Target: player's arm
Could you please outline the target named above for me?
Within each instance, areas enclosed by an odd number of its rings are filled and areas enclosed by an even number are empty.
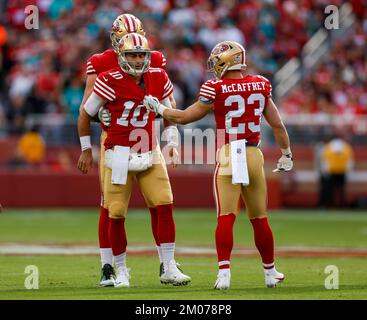
[[[177,166],[179,162],[179,154],[177,149],[179,145],[179,135],[176,123],[171,122],[165,119],[164,118],[165,135],[166,135],[168,151],[169,161],[172,164],[173,168],[177,167]],[[166,99],[166,106],[172,108],[172,109],[176,109],[176,102],[173,93],[171,93],[168,97],[168,102]]]
[[[83,105],[83,108],[80,109],[78,120],[78,130],[81,146],[82,151],[78,161],[78,166],[79,170],[86,174],[91,167],[93,162],[91,140],[91,134],[90,122],[92,118],[96,116],[101,105],[105,105],[106,101],[93,92],[92,92],[87,100]]]
[[[173,93],[171,93],[168,98],[169,98],[169,105],[168,104],[166,105],[168,108],[170,104],[170,106],[172,109],[176,109],[176,103]],[[176,126],[176,123],[171,122],[165,119],[164,120],[164,126],[167,127],[172,126]]]
[[[169,108],[164,104],[167,104],[167,100],[163,100],[161,104],[156,97],[149,96],[145,96],[144,100],[144,104],[147,109],[151,111],[155,112],[163,116],[167,120],[175,123],[182,124],[186,124],[197,121],[201,119],[206,115],[214,108],[214,104],[210,103],[205,103],[199,100],[184,110],[181,110]]]
[[[266,109],[265,107],[264,116],[271,127],[272,128],[275,139],[281,150],[282,155],[278,162],[277,167],[273,172],[280,171],[290,171],[293,167],[293,160],[291,151],[290,146],[290,142],[288,133],[277,108],[273,100],[269,97],[268,103]]]
[[[84,105],[87,100],[93,91],[94,83],[97,77],[97,74],[91,74],[86,76],[86,83],[85,87],[84,94],[80,107],[79,112],[81,113],[84,108]]]

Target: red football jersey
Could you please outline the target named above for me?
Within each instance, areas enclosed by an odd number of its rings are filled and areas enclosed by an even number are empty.
[[[151,113],[144,107],[142,102],[145,95],[150,94],[161,100],[169,96],[173,91],[173,86],[165,71],[160,68],[150,68],[143,75],[143,85],[138,85],[130,75],[122,71],[119,66],[106,72],[101,73],[96,79],[94,87],[94,92],[105,100],[108,100],[105,106],[111,113],[111,124],[107,132],[107,137],[105,143],[105,148],[109,149],[116,145],[133,147],[136,152],[145,152],[152,149],[156,146],[157,142],[154,126],[155,113]]]
[[[88,59],[87,64],[87,69],[86,71],[87,75],[95,74],[99,75],[101,73],[109,70],[119,66],[118,61],[117,55],[113,49],[110,49],[98,54],[95,54]],[[151,60],[150,67],[155,68],[165,68],[166,64],[166,59],[162,52],[156,51],[151,51]]]
[[[204,83],[201,87],[199,95],[199,99],[203,102],[208,103],[213,103],[217,129],[217,148],[233,140],[246,139],[248,143],[259,145],[261,139],[260,132],[260,125],[263,112],[267,105],[269,97],[271,97],[271,85],[269,80],[259,75],[248,75],[241,79],[232,79],[210,80]]]

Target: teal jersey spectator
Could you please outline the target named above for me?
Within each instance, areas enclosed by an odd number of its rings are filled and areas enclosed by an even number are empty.
[[[63,99],[65,104],[67,108],[68,114],[70,114],[71,115],[73,119],[77,119],[79,114],[79,108],[83,98],[84,91],[82,87],[78,86],[68,86],[64,91],[63,95]]]
[[[73,0],[61,0],[63,1],[57,0],[53,0],[53,1],[49,8],[48,13],[49,17],[54,20],[58,19],[63,11],[70,11],[73,7]]]

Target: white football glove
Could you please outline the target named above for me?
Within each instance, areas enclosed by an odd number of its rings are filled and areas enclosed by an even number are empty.
[[[283,153],[283,151],[282,150],[283,155],[281,157],[278,161],[277,166],[277,168],[272,171],[274,172],[278,172],[283,171],[287,172],[292,170],[293,166],[293,161],[292,154],[291,152],[287,153]]]
[[[110,111],[102,106],[99,110],[98,113],[98,117],[102,124],[105,126],[109,127],[111,123],[111,115]]]
[[[159,100],[157,98],[150,95],[148,95],[144,97],[143,102],[144,105],[147,109],[148,110],[152,112],[158,113],[158,108],[160,104]]]

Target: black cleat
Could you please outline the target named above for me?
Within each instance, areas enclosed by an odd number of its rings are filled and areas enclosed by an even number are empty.
[[[160,277],[164,272],[164,267],[163,263],[160,263],[159,274]]]
[[[113,268],[110,264],[105,264],[102,269],[101,271],[100,286],[103,287],[114,286],[115,282],[115,272]]]

